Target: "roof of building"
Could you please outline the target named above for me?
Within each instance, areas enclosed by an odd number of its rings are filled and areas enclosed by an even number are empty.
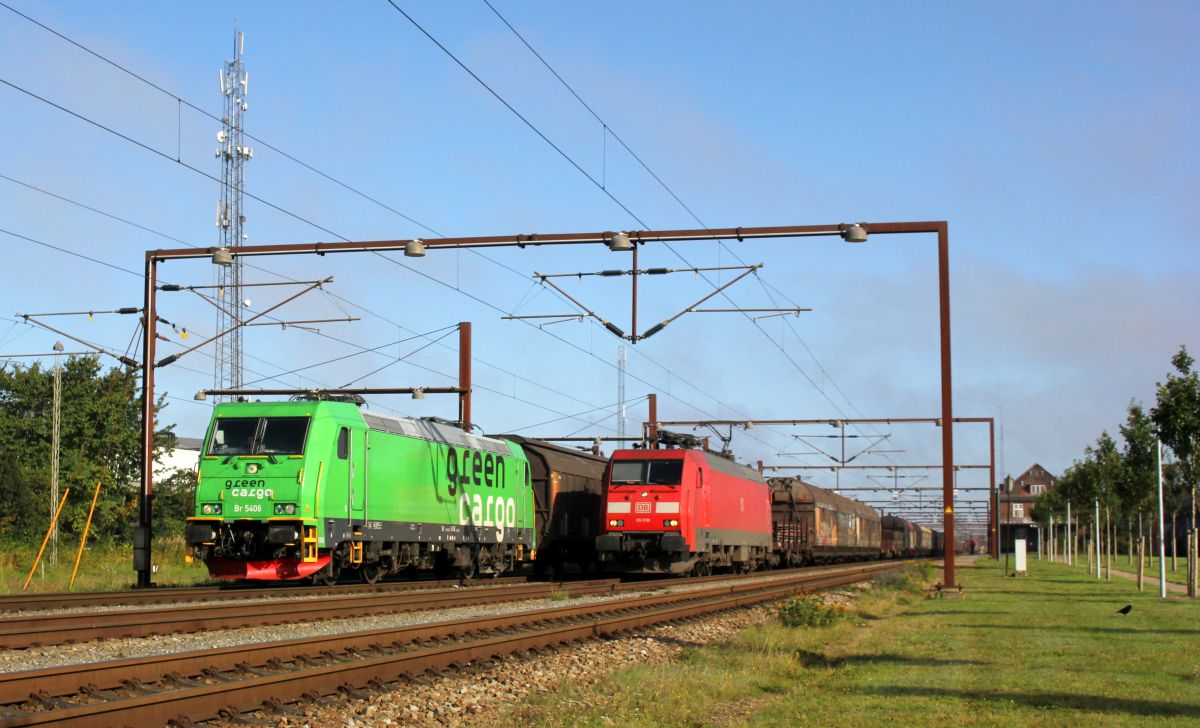
[[[202,449],[203,443],[203,438],[187,437],[176,437],[176,450],[199,451]]]
[[[1035,463],[1014,480],[1018,483],[1024,484],[1029,483],[1044,483],[1048,485],[1052,485],[1057,482],[1057,478],[1038,463]]]

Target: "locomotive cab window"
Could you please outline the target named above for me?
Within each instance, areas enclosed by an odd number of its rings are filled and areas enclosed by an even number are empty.
[[[297,455],[303,452],[309,421],[308,417],[273,417],[265,418],[258,453],[267,454]]]
[[[216,422],[208,451],[209,455],[246,455],[253,454],[254,448],[254,440],[258,430],[259,418],[223,418]]]
[[[617,460],[612,463],[612,472],[611,481],[613,485],[631,484],[648,485],[679,485],[682,479],[683,459],[656,460]]]
[[[216,456],[245,455],[281,455],[302,454],[309,422],[308,417],[277,417],[273,418],[220,418],[214,427],[207,454]]]
[[[339,432],[337,443],[337,457],[340,459],[345,460],[349,458],[349,431],[347,427],[342,427]]]

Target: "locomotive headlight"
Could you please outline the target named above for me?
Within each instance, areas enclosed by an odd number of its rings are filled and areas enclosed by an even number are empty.
[[[259,470],[259,465],[255,463],[250,463],[246,465],[246,473],[251,475],[256,474]]]
[[[664,519],[664,527],[675,527],[679,525],[679,521],[675,519]]]
[[[207,503],[202,505],[201,512],[205,515],[220,515],[222,511],[222,506],[218,503]]]
[[[274,513],[277,515],[294,515],[297,509],[296,504],[288,503],[276,503],[274,506]]]
[[[611,527],[620,527],[624,525],[624,521],[621,519],[612,519],[607,523]]]

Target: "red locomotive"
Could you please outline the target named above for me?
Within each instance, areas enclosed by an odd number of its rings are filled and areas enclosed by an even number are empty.
[[[619,450],[612,454],[606,481],[605,512],[596,546],[601,562],[622,571],[647,573],[708,574],[718,567],[746,571],[767,565],[771,552],[772,531],[769,487],[757,471],[718,454],[697,448],[698,442],[688,438],[681,449]]]

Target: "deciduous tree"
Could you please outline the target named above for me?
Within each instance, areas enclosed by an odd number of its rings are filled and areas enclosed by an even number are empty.
[[[1194,367],[1194,361],[1184,346],[1171,359],[1174,371],[1167,374],[1166,382],[1157,383],[1156,402],[1150,413],[1156,430],[1165,445],[1169,447],[1179,464],[1181,478],[1185,488],[1192,492],[1193,526],[1195,522],[1195,493],[1200,484],[1200,375]]]
[[[68,357],[63,364],[60,427],[60,488],[73,488],[60,520],[60,529],[69,533],[81,531],[90,503],[90,495],[98,478],[104,481],[91,530],[98,538],[128,540],[136,516],[141,457],[140,398],[135,372],[118,367],[103,371],[97,356]],[[15,468],[0,473],[9,483],[0,485],[0,509],[13,517],[7,531],[14,536],[26,536],[27,523],[36,524],[35,533],[48,525],[52,448],[51,427],[53,372],[36,364],[29,366],[0,366],[0,451]],[[156,454],[174,449],[175,437],[169,426],[155,433]],[[165,406],[160,398],[156,413]]]

